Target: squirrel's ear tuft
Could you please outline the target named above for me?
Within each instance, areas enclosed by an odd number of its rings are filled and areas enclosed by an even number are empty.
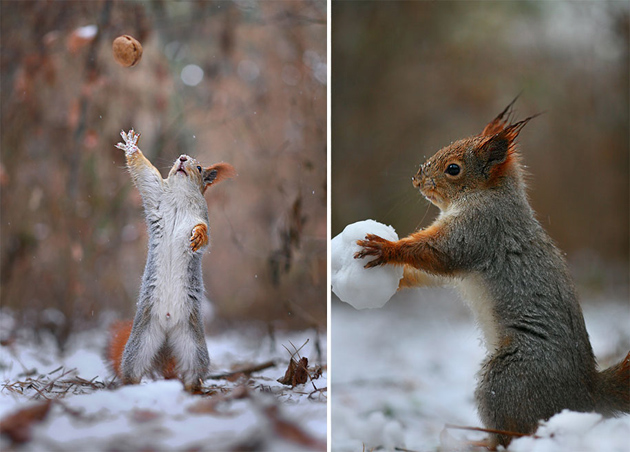
[[[221,181],[236,176],[236,172],[233,166],[227,163],[221,162],[208,167],[203,170],[204,193],[208,186],[216,184]]]
[[[503,130],[507,138],[512,142],[516,139],[520,132],[529,121],[534,118],[544,113],[545,112],[541,112],[524,119],[516,123],[510,125]]]
[[[520,94],[515,97],[501,113],[494,119],[490,123],[486,125],[481,134],[481,136],[491,136],[496,134],[504,130],[505,126],[509,122],[513,112],[512,108],[514,104],[520,95]]]

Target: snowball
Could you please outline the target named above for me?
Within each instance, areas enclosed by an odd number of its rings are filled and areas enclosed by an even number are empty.
[[[392,227],[377,222],[373,220],[365,220],[348,225],[343,231],[331,241],[331,280],[333,292],[343,301],[352,305],[355,309],[380,308],[396,293],[399,282],[403,275],[403,266],[388,265],[365,269],[364,265],[371,260],[371,256],[361,259],[354,259],[354,254],[361,249],[355,241],[363,239],[369,233],[377,235],[385,239],[393,241],[398,240],[398,236]]]

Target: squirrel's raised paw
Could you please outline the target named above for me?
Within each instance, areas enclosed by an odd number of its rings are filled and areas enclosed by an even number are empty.
[[[191,248],[193,252],[195,252],[208,243],[208,238],[207,225],[200,223],[193,228],[190,240],[191,244]]]
[[[358,240],[357,243],[362,249],[354,254],[354,259],[360,259],[369,256],[375,256],[376,258],[365,264],[364,268],[371,268],[382,265],[385,265],[388,261],[385,256],[385,249],[392,243],[387,240],[373,234],[368,234],[364,240]]]
[[[140,136],[140,134],[131,129],[127,134],[122,130],[120,134],[123,139],[124,143],[119,143],[115,146],[118,148],[125,151],[125,155],[130,155],[138,151],[137,142]]]

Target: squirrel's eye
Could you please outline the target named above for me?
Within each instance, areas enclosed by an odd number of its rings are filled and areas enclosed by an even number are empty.
[[[456,176],[460,173],[460,169],[461,170],[459,165],[452,163],[450,164],[449,164],[445,171],[445,173],[451,176]]]
[[[197,166],[197,168],[201,174],[202,171],[202,167],[201,166]]]

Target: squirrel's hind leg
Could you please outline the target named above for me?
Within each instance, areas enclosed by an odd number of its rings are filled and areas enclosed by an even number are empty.
[[[135,321],[130,336],[123,353],[121,365],[121,373],[123,384],[138,384],[143,376],[152,368],[156,357],[164,345],[166,337],[164,332],[156,325],[156,322],[145,322],[143,318]]]
[[[169,342],[177,362],[177,369],[184,384],[186,390],[192,392],[198,392],[201,388],[202,381],[208,373],[210,361],[200,316],[191,312],[189,322],[185,322],[169,333]]]

